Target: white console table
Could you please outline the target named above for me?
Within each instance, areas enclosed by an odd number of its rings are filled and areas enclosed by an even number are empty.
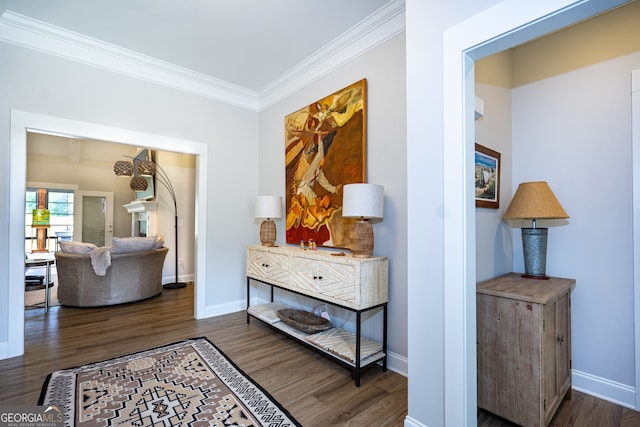
[[[360,377],[361,369],[376,362],[380,361],[385,372],[387,361],[387,316],[388,294],[388,259],[384,257],[356,258],[341,252],[321,250],[317,251],[305,250],[293,246],[281,247],[248,246],[247,254],[247,324],[254,317],[353,370],[356,386],[360,386]],[[322,342],[324,331],[317,334],[306,334],[296,330],[281,322],[273,322],[274,312],[265,318],[264,312],[269,309],[268,304],[250,307],[251,279],[271,285],[271,304],[274,297],[274,288],[282,289],[337,306],[356,313],[356,330],[355,334],[334,328],[326,332],[333,345],[338,342],[333,348]],[[381,309],[383,313],[383,343],[377,343],[361,336],[361,313],[375,309]],[[343,345],[353,348],[353,354],[341,353],[336,345]]]

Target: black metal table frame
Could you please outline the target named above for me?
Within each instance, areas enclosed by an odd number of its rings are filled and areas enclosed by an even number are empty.
[[[53,284],[51,277],[51,267],[56,261],[53,259],[37,258],[39,259],[25,259],[25,270],[33,268],[39,268],[44,267],[46,272],[44,282],[43,288],[45,291],[45,295],[44,310],[45,314],[48,313],[51,298],[50,297],[50,289]]]
[[[250,314],[248,310],[250,307],[250,298],[251,280],[265,284],[270,286],[271,293],[270,300],[274,303],[274,288],[276,288],[323,302],[356,313],[356,351],[354,363],[355,367],[337,356],[333,356],[306,342],[290,334],[285,335],[292,338],[310,348],[352,370],[354,374],[356,387],[360,387],[360,376],[362,368],[366,368],[378,361],[382,362],[383,373],[387,371],[387,332],[388,320],[387,309],[388,303],[386,302],[362,309],[356,309],[313,296],[258,279],[247,276],[247,324],[250,324],[250,316],[260,320],[259,318]],[[383,330],[382,357],[362,367],[360,355],[361,353],[361,317],[362,313],[379,308],[383,308]],[[274,327],[266,322],[262,322],[270,326]]]

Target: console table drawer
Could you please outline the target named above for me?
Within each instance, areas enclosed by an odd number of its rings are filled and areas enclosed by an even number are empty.
[[[316,295],[321,296],[330,300],[335,300],[355,306],[359,306],[359,295],[356,294],[356,288],[355,284],[359,282],[357,272],[356,274],[357,266],[349,263],[334,262],[330,263],[311,259],[296,257],[291,257],[291,272],[289,285],[298,291],[311,295]]]
[[[261,251],[249,250],[247,253],[247,276],[253,277],[267,282],[285,286],[289,277],[289,257],[286,255]]]

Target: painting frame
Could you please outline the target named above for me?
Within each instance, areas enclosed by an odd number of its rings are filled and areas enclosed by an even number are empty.
[[[367,80],[364,78],[289,114],[284,117],[285,143],[285,179],[286,243],[298,245],[302,241],[313,240],[318,247],[349,248],[348,231],[355,219],[342,217],[342,191],[345,184],[366,182],[367,164]]]
[[[154,187],[155,181],[154,177],[143,176],[147,182],[147,189],[142,191],[135,191],[136,200],[147,200],[154,199],[155,195],[155,189]],[[146,149],[139,149],[136,153],[133,159],[134,169],[134,173],[137,177],[138,163],[145,160],[149,159],[153,159],[153,154],[152,150],[144,148]]]
[[[482,145],[475,143],[474,167],[475,174],[474,178],[475,200],[477,208],[484,208],[499,209],[500,197],[500,175],[501,157],[500,153]]]

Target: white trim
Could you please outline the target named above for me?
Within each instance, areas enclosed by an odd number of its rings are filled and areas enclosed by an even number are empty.
[[[195,284],[195,318],[199,319],[205,316],[206,286],[206,263],[207,249],[205,239],[197,236],[207,236],[206,208],[207,204],[207,158],[208,146],[204,143],[84,122],[16,110],[11,110],[10,168],[9,175],[9,222],[12,226],[9,231],[9,283],[23,283],[24,268],[24,214],[26,171],[26,151],[27,135],[28,131],[49,132],[89,139],[103,140],[155,149],[196,155],[196,166],[195,253],[195,268],[197,280]],[[6,350],[0,353],[0,358],[14,357],[24,354],[24,290],[22,286],[9,286],[8,340]]]
[[[552,0],[544,2],[524,2],[517,0],[506,0],[443,32],[443,39],[444,149],[444,261],[444,335],[445,419],[448,426],[472,426],[477,424],[475,317],[475,223],[473,179],[474,123],[474,78],[473,61],[511,47],[614,7],[625,2],[616,0],[585,0],[576,2],[568,0]]]
[[[0,41],[35,50],[183,91],[257,112],[283,99],[289,95],[403,31],[405,27],[404,13],[405,5],[404,0],[394,0],[389,3],[288,71],[260,91],[260,95],[255,91],[108,43],[7,10],[0,17]]]
[[[406,416],[404,420],[404,427],[428,427],[427,425],[420,422],[409,416]]]
[[[635,384],[637,390],[640,383],[640,328],[637,326],[640,325],[640,221],[636,220],[640,217],[640,69],[632,71],[632,137],[633,193],[633,213],[632,217],[633,221],[633,270],[634,292],[634,311],[635,337]],[[635,409],[640,411],[640,393],[636,393],[635,400]]]
[[[310,83],[341,67],[345,64],[405,30],[405,0],[393,0],[361,22],[289,70],[265,87],[259,93],[260,111],[300,90]]]
[[[49,188],[69,190],[78,190],[79,186],[75,184],[57,183],[37,182],[31,181],[26,182],[26,188]]]
[[[579,391],[616,404],[633,409],[635,408],[636,388],[600,377],[576,370],[572,370],[572,388]]]
[[[251,110],[256,111],[258,106],[257,96],[255,92],[221,80],[105,42],[89,37],[10,11],[5,11],[0,17],[0,41],[32,49],[93,66],[198,95]]]

